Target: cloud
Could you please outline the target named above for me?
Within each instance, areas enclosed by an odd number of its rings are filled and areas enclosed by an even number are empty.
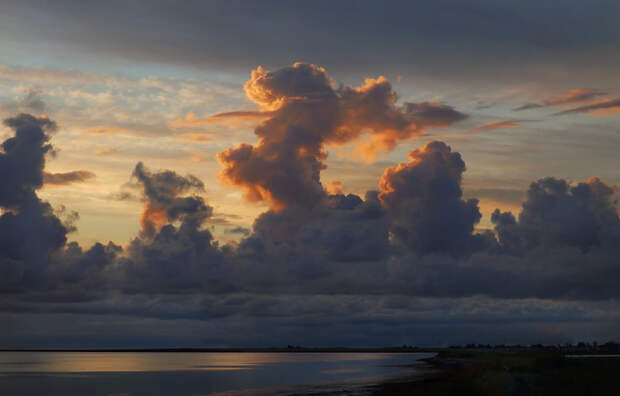
[[[200,143],[204,143],[208,142],[212,140],[211,138],[214,134],[215,133],[207,132],[186,132],[179,135],[179,139],[183,141],[190,142]]]
[[[491,122],[486,123],[478,125],[474,128],[474,129],[478,131],[486,131],[496,129],[514,128],[518,128],[520,126],[517,122],[511,121],[493,121]]]
[[[42,114],[46,108],[46,104],[42,97],[42,89],[30,88],[24,92],[24,97],[18,100],[8,99],[0,102],[0,110],[8,114],[12,114],[20,112],[29,113]],[[1,69],[0,74],[1,76]]]
[[[513,109],[513,111],[520,111],[533,109],[545,107],[545,105],[537,103],[527,103]]]
[[[177,220],[197,226],[203,223],[212,213],[212,208],[204,203],[202,197],[196,195],[192,196],[180,196],[189,191],[204,191],[204,184],[193,175],[181,176],[172,171],[167,170],[155,173],[150,172],[140,161],[136,166],[132,175],[137,181],[138,185],[142,190],[146,202],[142,213],[141,222],[144,233],[151,234],[165,225]]]
[[[339,181],[333,181],[325,183],[324,182],[326,192],[331,195],[342,195],[343,193],[343,183]]]
[[[106,134],[125,134],[130,135],[131,131],[123,128],[117,127],[94,127],[96,128],[92,128],[81,130],[80,133],[87,134],[99,135]]]
[[[416,252],[423,254],[439,252],[457,255],[484,247],[485,242],[482,236],[472,235],[475,226],[481,218],[477,199],[463,200],[461,186],[462,174],[465,170],[465,164],[459,153],[453,153],[448,145],[442,142],[435,141],[427,144],[422,148],[411,151],[408,155],[410,161],[386,169],[379,184],[380,190],[379,198],[392,218],[391,232],[399,242]]]
[[[34,48],[44,40],[53,52],[70,54],[68,58],[96,64],[138,63],[154,66],[171,63],[191,69],[220,71],[228,75],[247,70],[257,64],[272,65],[284,64],[303,52],[295,47],[300,42],[304,43],[303,56],[320,64],[330,65],[334,73],[366,74],[374,70],[382,70],[390,75],[416,76],[451,83],[457,75],[463,81],[487,82],[491,79],[516,83],[537,79],[551,85],[559,81],[607,81],[615,75],[619,55],[613,49],[618,47],[618,13],[613,0],[601,0],[600,6],[584,10],[577,2],[565,1],[561,7],[541,9],[530,2],[491,3],[483,0],[471,0],[466,8],[457,0],[427,3],[396,1],[392,6],[379,9],[370,1],[362,1],[353,10],[347,3],[335,5],[327,1],[317,1],[300,7],[292,4],[270,5],[260,9],[249,7],[247,1],[228,4],[193,3],[190,9],[170,9],[160,4],[151,7],[147,16],[143,11],[149,2],[141,0],[124,9],[123,15],[118,15],[118,2],[91,4],[85,9],[70,3],[59,5],[37,4],[39,14],[50,23],[42,27],[29,19],[33,4],[14,5],[10,15],[3,15],[0,23],[6,27],[5,45],[18,36],[25,47]],[[117,32],[130,31],[139,19],[142,33],[129,38]],[[442,24],[432,23],[435,15],[442,15]],[[367,29],[371,23],[375,28],[370,36]],[[271,26],[271,29],[256,29],[252,26]],[[24,23],[10,23],[16,19]],[[324,13],[329,5],[330,14]]]
[[[15,135],[4,142],[0,165],[5,190],[2,205],[5,211],[0,219],[0,251],[2,259],[3,290],[47,301],[95,301],[113,293],[140,295],[173,294],[225,295],[239,293],[287,295],[291,294],[398,295],[459,298],[480,295],[501,298],[606,299],[619,295],[611,279],[617,279],[620,231],[614,188],[595,178],[574,185],[560,179],[546,178],[531,184],[519,216],[497,210],[492,217],[495,230],[479,233],[474,229],[481,216],[477,199],[463,199],[462,180],[466,162],[445,143],[434,141],[410,152],[408,161],[386,169],[379,183],[379,191],[369,191],[364,197],[321,189],[315,197],[316,201],[273,208],[258,216],[251,230],[231,226],[223,232],[242,235],[237,244],[219,246],[207,226],[218,217],[200,195],[205,185],[193,175],[182,176],[171,170],[151,171],[139,162],[132,171],[133,186],[140,190],[144,204],[141,232],[124,249],[112,243],[97,243],[87,250],[66,239],[73,226],[35,195],[43,182],[45,154],[51,149],[44,129],[55,127],[49,119],[23,115],[6,121],[15,129]],[[306,145],[273,144],[270,148],[276,154]],[[299,169],[281,168],[296,177]],[[495,190],[478,193],[498,195]]]
[[[52,131],[56,129],[56,124],[52,121],[45,117],[37,117],[27,114],[21,114],[15,117],[6,119],[3,123],[15,131],[15,135],[1,143],[4,153],[0,153],[0,178],[2,182],[0,186],[0,206],[12,208],[21,206],[24,202],[37,201],[35,191],[43,185],[43,170],[45,163],[45,155],[52,151],[52,146],[48,143],[49,137],[45,131]]]
[[[509,213],[501,213],[498,209],[493,215],[492,220],[496,225],[500,243],[508,250],[523,253],[539,247],[571,246],[586,251],[596,246],[606,245],[613,246],[620,237],[620,222],[614,197],[615,189],[602,182],[597,178],[592,178],[586,182],[571,186],[563,179],[545,178],[531,184],[518,221]]]
[[[28,90],[25,96],[20,103],[20,107],[24,108],[27,111],[33,111],[40,114],[44,112],[46,108],[46,104],[42,98],[42,91],[37,89],[32,88]]]
[[[563,95],[552,97],[544,101],[544,104],[548,106],[554,106],[584,102],[592,99],[598,96],[606,95],[606,93],[602,91],[595,89],[572,89]]]
[[[101,149],[97,149],[93,152],[97,155],[106,155],[115,154],[119,152],[120,151],[116,148],[103,148]]]
[[[229,228],[225,230],[226,233],[233,234],[240,234],[246,236],[250,234],[251,232],[251,230],[247,228],[239,226],[231,228]]]
[[[45,185],[51,185],[55,186],[64,185],[80,182],[83,182],[87,180],[95,177],[95,174],[89,171],[83,170],[74,171],[62,173],[52,173],[44,172],[43,177],[43,181]]]
[[[591,101],[598,96],[605,96],[607,93],[597,89],[580,89],[572,89],[561,95],[548,98],[541,101],[541,103],[527,103],[512,110],[519,111],[552,106],[560,106]]]
[[[173,121],[169,124],[173,128],[180,128],[199,127],[222,123],[230,124],[236,126],[243,123],[257,123],[271,117],[272,113],[268,111],[264,111],[260,112],[256,111],[235,111],[231,112],[223,112],[214,114],[204,118],[196,118],[195,114],[191,113],[187,114],[185,119],[181,119]]]
[[[320,173],[325,167],[325,145],[339,145],[355,140],[365,133],[370,133],[372,140],[359,146],[358,152],[368,158],[380,151],[393,149],[397,143],[421,133],[426,128],[444,127],[466,117],[448,106],[435,103],[407,103],[401,107],[396,106],[397,96],[385,77],[366,79],[362,86],[353,88],[344,86],[334,89],[334,84],[323,68],[309,64],[297,63],[292,66],[270,72],[260,67],[253,71],[250,79],[244,86],[248,97],[260,106],[262,110],[271,112],[272,116],[257,126],[254,132],[260,140],[255,146],[243,143],[218,154],[218,159],[224,168],[220,174],[222,182],[243,189],[247,201],[266,201],[275,209],[297,206],[311,207],[326,198],[320,179]]]
[[[257,112],[230,112],[211,116],[222,120],[253,119],[258,144],[243,144],[219,153],[223,181],[244,190],[249,200],[269,202],[270,208],[256,219],[251,229],[231,225],[203,199],[204,183],[196,177],[167,170],[151,171],[140,161],[133,170],[132,181],[144,204],[141,232],[124,248],[111,242],[99,242],[87,249],[67,240],[74,218],[40,200],[36,193],[45,183],[79,181],[89,176],[81,171],[57,174],[45,172],[45,156],[54,150],[49,142],[55,123],[47,118],[23,114],[4,121],[15,133],[1,145],[0,162],[0,312],[68,312],[74,309],[82,314],[134,315],[148,318],[205,320],[236,317],[240,322],[279,320],[312,325],[316,315],[327,315],[369,331],[368,317],[382,330],[399,321],[402,314],[412,321],[425,316],[421,297],[453,306],[455,301],[494,301],[517,311],[529,298],[544,299],[546,304],[615,299],[618,295],[620,228],[615,187],[594,178],[579,184],[548,177],[531,184],[520,213],[496,211],[492,216],[493,231],[478,233],[475,228],[481,217],[477,199],[465,199],[462,185],[466,164],[460,154],[444,143],[436,141],[410,151],[406,162],[386,168],[376,190],[363,195],[345,194],[342,183],[321,181],[328,147],[361,142],[360,151],[370,156],[424,133],[425,129],[447,127],[467,116],[446,105],[432,102],[400,103],[387,78],[366,79],[360,87],[337,86],[322,68],[302,63],[271,72],[258,67],[246,84],[246,94],[261,110]],[[466,193],[516,202],[521,192],[490,187]],[[239,235],[239,242],[228,245],[216,242],[209,228],[214,224],[224,224],[223,233]],[[477,126],[476,130],[517,127],[517,121],[495,121]],[[561,99],[548,100],[550,106],[588,100],[574,92]],[[495,321],[496,315],[475,319]],[[204,137],[189,131],[187,137]]]
[[[47,280],[46,270],[50,260],[50,254],[61,248],[66,243],[66,236],[72,226],[63,223],[54,213],[50,205],[40,200],[35,192],[43,185],[43,171],[45,164],[45,155],[52,150],[46,131],[56,130],[56,124],[47,118],[34,116],[27,114],[21,114],[15,117],[6,119],[4,123],[14,131],[14,136],[10,137],[2,143],[3,152],[0,153],[0,206],[3,210],[0,219],[0,273],[0,291],[19,290],[29,286],[45,284]]]
[[[525,197],[525,191],[516,189],[496,188],[480,188],[478,189],[467,189],[467,195],[469,196],[487,199],[496,202],[500,202],[515,205],[520,205]]]
[[[473,128],[464,131],[456,132],[433,134],[432,136],[436,138],[461,137],[473,136],[482,133],[498,129],[517,128],[521,126],[520,123],[522,121],[515,120],[511,121],[505,120],[498,121],[493,121],[478,125]]]
[[[609,115],[620,114],[620,99],[607,99],[599,101],[586,105],[577,107],[559,112],[555,113],[555,115],[562,115],[580,113],[588,113],[594,115]]]

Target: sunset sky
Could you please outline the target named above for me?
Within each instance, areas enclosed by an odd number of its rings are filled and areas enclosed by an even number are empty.
[[[2,150],[0,160],[0,347],[57,346],[138,346],[403,345],[445,345],[468,342],[553,343],[618,339],[620,332],[620,221],[617,206],[620,171],[620,3],[610,0],[513,1],[501,0],[257,2],[253,1],[189,2],[144,1],[54,2],[24,0],[0,6],[0,106]]]

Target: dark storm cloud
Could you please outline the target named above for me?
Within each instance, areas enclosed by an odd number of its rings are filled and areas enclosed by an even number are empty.
[[[193,175],[181,176],[169,169],[153,173],[140,162],[135,167],[133,175],[144,194],[145,204],[141,220],[143,229],[141,234],[132,240],[127,248],[126,257],[120,260],[120,287],[133,293],[148,292],[186,292],[198,290],[216,291],[228,284],[225,271],[221,269],[223,255],[209,230],[201,228],[212,215],[214,209],[205,203],[203,198],[197,195],[185,196],[189,192],[202,192],[205,184]]]
[[[95,174],[89,171],[83,170],[76,170],[78,171],[73,171],[61,173],[52,173],[44,172],[43,176],[43,180],[44,184],[49,185],[65,185],[79,182],[83,182],[87,180],[95,177]]]
[[[169,223],[179,220],[198,226],[202,224],[206,219],[212,215],[212,208],[204,203],[203,197],[198,196],[180,196],[188,191],[204,191],[204,184],[193,175],[181,176],[172,171],[166,170],[156,173],[152,173],[144,167],[143,163],[139,161],[133,172],[133,176],[142,190],[146,201],[141,220],[143,231],[151,233]]]
[[[440,252],[459,254],[484,247],[484,236],[472,235],[475,226],[481,218],[477,199],[463,200],[461,187],[462,175],[465,170],[465,164],[459,153],[453,153],[448,145],[442,142],[435,141],[427,144],[423,148],[411,151],[408,156],[410,161],[386,169],[381,179],[379,198],[392,217],[391,232],[404,245],[421,254]]]
[[[505,249],[522,254],[539,247],[551,248],[559,246],[576,247],[585,252],[595,247],[615,248],[620,240],[620,225],[614,193],[614,189],[596,178],[572,186],[563,179],[545,178],[531,184],[521,212],[518,217],[518,222],[511,213],[502,213],[497,209],[491,219],[496,225],[499,241]]]
[[[42,321],[46,323],[46,333],[61,345],[135,347],[171,347],[204,345],[255,346],[296,344],[330,346],[390,345],[421,345],[444,346],[474,342],[502,344],[508,340],[525,344],[542,342],[551,344],[582,339],[584,332],[589,337],[606,339],[619,328],[613,304],[597,303],[554,302],[547,300],[497,300],[485,298],[439,299],[368,296],[267,296],[239,295],[189,299],[185,296],[129,296],[82,304],[49,304],[44,307],[33,304],[23,304],[24,311],[12,311],[13,322],[23,331],[14,333],[0,317],[0,331],[2,346],[13,347],[20,346],[49,345],[49,340],[36,331]],[[102,332],[95,337],[88,336],[94,327]],[[325,330],[325,323],[329,323],[329,332]],[[108,315],[101,321],[101,314]],[[173,319],[187,319],[182,322]]]
[[[387,73],[419,72],[452,77],[462,75],[488,79],[490,71],[495,78],[503,76],[516,81],[540,75],[542,66],[551,65],[547,74],[551,79],[570,71],[579,76],[615,70],[619,56],[620,29],[617,23],[620,11],[615,0],[596,0],[587,4],[574,0],[562,0],[542,5],[539,1],[441,0],[437,1],[389,1],[378,4],[373,1],[314,1],[300,4],[283,1],[256,2],[248,1],[210,2],[190,1],[180,7],[172,1],[94,2],[79,6],[69,1],[54,2],[24,1],[7,6],[0,22],[5,28],[4,34],[7,40],[26,42],[46,41],[47,45],[66,52],[137,61],[245,71],[259,63],[269,67],[288,63],[292,59],[310,60],[330,67],[333,72],[366,72],[380,69]],[[506,66],[511,60],[515,67]]]
[[[61,248],[65,243],[69,228],[56,216],[48,203],[40,201],[35,191],[43,185],[43,171],[45,164],[45,155],[52,150],[46,130],[53,130],[57,127],[54,122],[46,118],[38,118],[28,114],[21,114],[15,117],[6,119],[4,123],[14,130],[14,136],[10,137],[2,143],[3,152],[0,153],[0,206],[3,210],[0,219],[0,271],[3,275],[0,279],[0,291],[20,290],[29,285],[45,284],[47,278],[46,270],[50,260],[50,255]]]
[[[54,130],[56,126],[54,122],[46,118],[38,118],[28,114],[21,114],[15,117],[6,119],[4,123],[15,131],[15,135],[2,143],[3,153],[0,153],[0,181],[0,206],[12,208],[37,200],[35,191],[43,185],[43,170],[45,162],[45,155],[52,150],[52,146],[48,143],[49,138],[44,129]]]

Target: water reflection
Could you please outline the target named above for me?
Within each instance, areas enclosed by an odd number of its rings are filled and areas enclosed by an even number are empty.
[[[207,395],[222,392],[227,395],[235,394],[254,395],[307,394],[321,390],[320,394],[334,386],[339,389],[379,381],[383,378],[402,372],[404,365],[409,365],[431,354],[367,353],[181,353],[65,352],[0,352],[0,393],[14,395],[105,395],[120,394],[141,396],[172,395],[176,396]]]
[[[178,353],[168,352],[164,353],[136,352],[1,352],[0,357],[0,372],[144,372],[167,371],[220,370],[246,370],[258,366],[289,363],[340,362],[368,361],[390,359],[401,354],[377,353],[221,353]]]

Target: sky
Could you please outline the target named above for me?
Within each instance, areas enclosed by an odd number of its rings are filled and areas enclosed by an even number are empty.
[[[556,343],[620,339],[620,219],[618,215],[620,95],[620,4],[616,1],[526,1],[499,0],[253,2],[89,1],[23,1],[3,5],[0,14],[0,191],[0,347],[317,346],[450,345],[464,343]]]

